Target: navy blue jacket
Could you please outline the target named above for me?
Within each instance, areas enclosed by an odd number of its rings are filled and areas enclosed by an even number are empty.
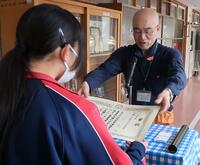
[[[24,99],[21,105],[19,112],[15,115],[16,119],[11,128],[6,138],[6,142],[4,146],[4,159],[6,165],[86,165],[109,165],[113,164],[120,165],[140,165],[142,164],[141,160],[145,153],[144,146],[140,143],[136,142],[132,143],[131,147],[125,153],[115,142],[105,125],[96,106],[84,98],[58,84],[55,80],[48,76],[40,73],[36,73],[30,72],[26,84]]]
[[[124,73],[125,81],[127,83],[133,63],[134,58],[138,59],[134,73],[132,78],[133,92],[133,103],[139,105],[146,104],[143,102],[136,102],[136,91],[144,88],[151,91],[152,95],[151,100],[148,104],[153,105],[155,100],[160,92],[166,88],[169,88],[175,96],[179,95],[180,91],[185,87],[186,82],[186,78],[183,65],[182,56],[178,50],[164,46],[156,42],[155,42],[153,46],[148,50],[146,58],[142,57],[142,53],[140,48],[136,44],[123,47],[118,49],[101,65],[96,69],[88,74],[85,78],[85,81],[87,81],[92,91],[95,87],[98,87],[106,80],[120,73]],[[146,81],[143,80],[146,75],[143,71],[142,66],[145,59],[147,63],[152,63],[149,71],[149,74]]]

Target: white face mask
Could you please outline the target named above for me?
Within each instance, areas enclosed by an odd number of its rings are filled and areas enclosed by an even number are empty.
[[[62,84],[65,83],[69,82],[70,80],[74,78],[76,74],[76,70],[70,71],[70,70],[68,65],[65,61],[64,64],[66,68],[64,73],[58,81],[58,82]],[[72,45],[69,45],[70,48],[76,57],[78,57],[78,55],[75,50],[70,46]]]
[[[66,68],[64,73],[58,81],[58,82],[62,84],[63,83],[69,82],[70,80],[74,78],[76,74],[76,70],[70,71],[68,66],[66,62],[64,62],[64,64]]]

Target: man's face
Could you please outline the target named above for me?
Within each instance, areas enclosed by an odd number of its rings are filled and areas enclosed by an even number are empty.
[[[152,21],[143,19],[136,19],[133,23],[133,35],[136,43],[138,47],[142,49],[143,51],[147,51],[154,43],[157,37],[157,34],[160,28],[157,22],[156,21]]]

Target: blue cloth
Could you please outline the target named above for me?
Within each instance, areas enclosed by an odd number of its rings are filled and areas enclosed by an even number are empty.
[[[200,161],[200,137],[197,131],[193,130],[188,130],[180,144],[176,153],[174,154],[168,153],[167,150],[168,145],[172,142],[177,133],[179,129],[179,128],[175,127],[153,124],[149,130],[145,138],[145,139],[148,143],[148,148],[146,154],[146,158],[147,164],[152,165],[197,165]],[[170,132],[172,133],[172,135],[166,143],[157,141],[155,139],[156,137],[161,131]],[[125,150],[126,149],[125,145],[126,141],[119,139],[115,139],[115,140],[121,148]]]
[[[53,79],[46,75],[39,73],[31,73],[32,77],[26,80],[25,94],[20,106],[18,113],[14,114],[15,119],[6,138],[4,149],[4,165],[59,165],[63,164],[70,165],[83,165],[92,164],[98,165],[125,164],[129,165],[136,164],[140,165],[142,164],[141,160],[145,153],[144,146],[139,143],[133,143],[133,145],[126,153],[119,148],[108,131],[102,119],[96,106],[84,98],[60,85]]]
[[[119,48],[113,53],[109,59],[108,59],[101,65],[96,69],[88,74],[85,78],[85,81],[87,81],[91,89],[92,90],[98,87],[106,80],[120,73],[123,73],[125,78],[126,83],[127,83],[133,63],[134,57],[138,59],[132,80],[133,90],[133,103],[137,105],[141,105],[145,104],[154,105],[154,102],[160,92],[166,88],[171,89],[172,93],[177,96],[180,92],[185,86],[186,82],[186,78],[183,66],[182,56],[178,50],[164,46],[156,42],[155,42],[153,46],[148,50],[146,58],[142,57],[141,49],[136,45],[131,45]],[[136,101],[136,90],[141,90],[144,88],[152,92],[152,95],[150,103],[147,103]],[[150,67],[149,74],[146,81],[143,81],[147,71],[143,71],[144,62],[148,69],[151,62],[152,63]]]

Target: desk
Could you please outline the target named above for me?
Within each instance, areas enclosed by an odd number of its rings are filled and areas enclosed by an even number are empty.
[[[148,148],[146,154],[146,158],[147,164],[152,165],[197,165],[200,161],[200,137],[197,131],[193,130],[189,130],[184,137],[179,146],[177,152],[173,154],[166,152],[168,146],[173,140],[176,135],[177,131],[178,133],[179,128],[170,126],[161,125],[153,124],[150,128],[145,138],[148,142]],[[154,141],[155,138],[158,134],[160,131],[172,132],[172,136],[170,138],[167,143],[162,142]],[[125,144],[126,142],[124,140],[116,139],[115,140],[119,145],[122,149],[125,149]]]

